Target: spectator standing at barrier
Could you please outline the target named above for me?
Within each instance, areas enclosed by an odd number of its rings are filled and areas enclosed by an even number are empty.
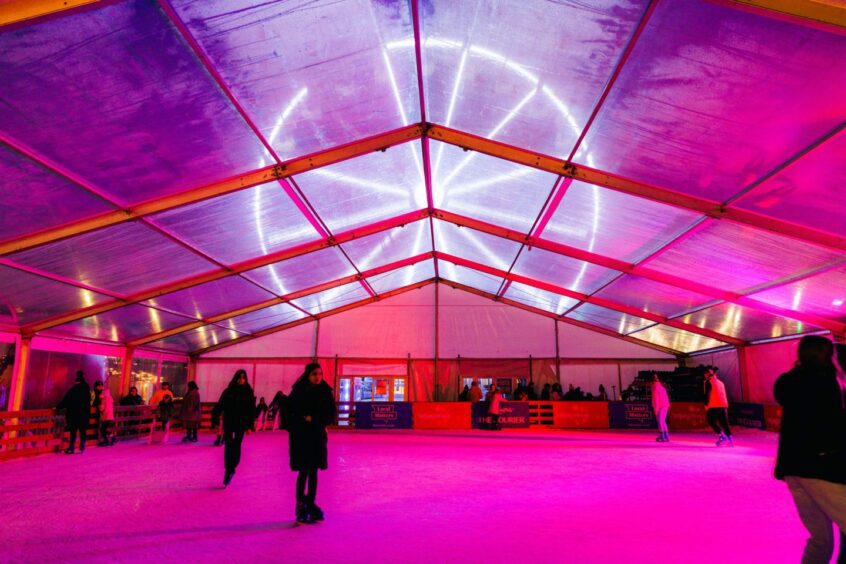
[[[550,399],[553,401],[561,401],[563,398],[563,393],[562,388],[560,384],[556,382],[551,388]]]
[[[670,400],[667,392],[660,380],[657,372],[652,372],[652,388],[651,393],[652,405],[658,425],[659,435],[656,439],[657,442],[669,442],[668,428],[667,419],[670,406]]]
[[[317,483],[318,470],[326,470],[328,466],[328,438],[326,427],[335,421],[335,404],[332,389],[323,379],[323,371],[318,363],[310,363],[295,383],[289,398],[290,417],[288,423],[290,468],[298,473],[296,487],[296,522],[307,523],[324,520],[324,513],[316,503]]]
[[[491,396],[489,401],[488,412],[490,419],[490,430],[501,430],[499,421],[501,410],[501,406],[503,399],[502,393],[494,383],[491,387]]]
[[[707,420],[709,424],[718,436],[716,443],[717,447],[723,445],[734,446],[733,438],[728,419],[728,410],[729,404],[724,384],[716,376],[717,369],[713,367],[709,367],[706,371],[705,376],[706,380],[705,387],[706,393],[705,397]]]
[[[265,401],[265,397],[261,397],[257,406],[256,407],[256,423],[255,421],[256,430],[263,430],[266,420],[268,411],[268,407]]]
[[[86,435],[90,414],[91,400],[90,389],[84,378],[84,373],[78,370],[74,383],[57,406],[57,409],[65,409],[67,426],[70,433],[70,446],[65,450],[65,454],[74,454],[77,433],[80,438],[80,453],[85,451]]]
[[[834,548],[833,521],[842,531],[846,531],[846,412],[843,389],[833,362],[833,343],[822,336],[806,336],[801,339],[798,346],[798,359],[793,369],[779,377],[774,386],[774,397],[783,408],[775,473],[775,477],[786,481],[802,522],[810,534],[804,550],[803,563],[829,562]],[[844,549],[841,545],[841,558],[837,561],[842,562]]]
[[[253,427],[255,419],[255,397],[252,389],[247,380],[247,374],[245,370],[241,369],[236,372],[227,388],[223,392],[220,399],[223,428],[224,459],[225,473],[223,483],[225,487],[230,483],[240,462],[242,444],[245,433]]]
[[[182,443],[198,441],[198,430],[201,419],[201,401],[198,386],[195,381],[190,381],[187,385],[188,390],[182,401],[180,415],[187,434],[182,438]]]
[[[549,383],[545,383],[542,389],[541,395],[540,399],[544,401],[549,401],[551,398],[551,386]]]
[[[97,446],[112,446],[116,443],[115,423],[114,400],[108,387],[103,387],[100,399],[99,411],[100,431],[100,440]]]
[[[94,426],[97,435],[98,445],[102,442],[101,413],[102,395],[104,386],[102,381],[96,380],[93,385],[93,388],[91,406],[93,408]]]
[[[603,384],[599,384],[599,391],[598,398],[596,398],[600,401],[608,401],[608,397],[606,389]]]
[[[469,393],[469,397],[471,402],[477,402],[482,401],[483,397],[483,393],[479,384],[477,380],[473,380],[471,384],[470,392]]]
[[[120,401],[120,406],[128,406],[133,407],[143,405],[144,402],[142,397],[138,393],[137,387],[132,386],[129,391],[128,395],[124,396]]]
[[[459,402],[464,402],[469,401],[470,397],[469,399],[470,388],[466,383],[463,389],[460,393],[458,397]]]
[[[533,401],[537,400],[537,395],[534,383],[531,379],[527,384],[526,389],[527,398],[529,401]]]
[[[161,382],[161,388],[154,393],[150,400],[150,406],[154,408],[153,419],[150,432],[149,443],[152,444],[153,440],[153,434],[155,430],[157,420],[161,422],[164,432],[164,436],[162,442],[164,444],[168,443],[169,436],[170,420],[173,415],[173,395],[168,382]]]

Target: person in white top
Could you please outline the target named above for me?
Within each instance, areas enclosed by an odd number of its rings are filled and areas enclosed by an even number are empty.
[[[667,418],[670,406],[670,400],[667,392],[660,380],[657,372],[652,372],[652,405],[657,421],[659,431],[659,435],[656,439],[657,442],[669,442]]]
[[[488,412],[491,420],[490,430],[501,430],[499,422],[499,418],[501,411],[501,404],[503,400],[502,392],[497,388],[495,384],[492,383],[490,391],[491,396],[488,408]]]

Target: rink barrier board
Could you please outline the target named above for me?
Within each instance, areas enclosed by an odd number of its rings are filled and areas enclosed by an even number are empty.
[[[559,429],[610,429],[608,402],[588,401],[558,401],[553,403],[553,423],[552,428]]]
[[[0,460],[47,453],[55,452],[60,448],[61,442],[60,434],[63,427],[63,418],[57,417],[53,409],[44,409],[40,410],[29,410],[9,412],[0,412]]]
[[[414,402],[412,409],[413,429],[455,429],[466,430],[471,428],[470,406],[468,402]]]

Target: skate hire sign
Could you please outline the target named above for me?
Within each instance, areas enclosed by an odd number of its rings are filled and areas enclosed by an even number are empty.
[[[355,427],[363,429],[412,429],[412,404],[408,402],[355,402]]]
[[[620,429],[657,428],[657,423],[651,406],[646,403],[622,402],[608,402],[610,426],[610,428]]]
[[[499,423],[501,428],[529,428],[529,404],[526,402],[502,402]],[[490,418],[488,414],[488,402],[480,402],[471,403],[471,420],[473,428],[486,429],[490,427]]]

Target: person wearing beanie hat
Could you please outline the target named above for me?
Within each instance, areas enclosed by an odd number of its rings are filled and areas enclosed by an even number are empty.
[[[74,454],[77,433],[80,438],[80,453],[84,452],[88,422],[90,415],[90,389],[84,378],[84,373],[80,370],[76,374],[74,383],[56,407],[60,410],[65,409],[66,424],[70,434],[70,440],[69,447],[65,450],[66,454]]]

